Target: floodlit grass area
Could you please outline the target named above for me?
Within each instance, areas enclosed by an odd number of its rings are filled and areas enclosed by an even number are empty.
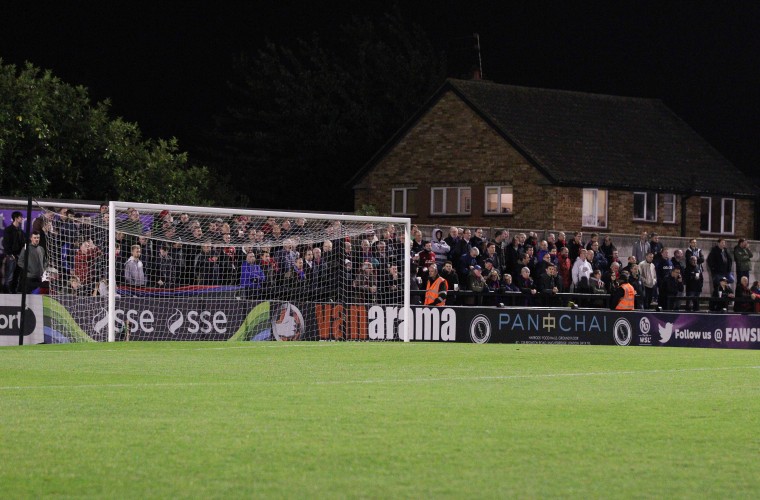
[[[760,493],[760,351],[619,347],[397,343],[172,343],[168,342],[11,347],[0,349],[0,498],[75,497],[135,498],[176,497],[217,498],[243,497],[520,498],[572,497],[593,498],[757,497]]]

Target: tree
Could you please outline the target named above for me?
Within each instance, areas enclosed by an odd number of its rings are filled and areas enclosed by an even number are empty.
[[[91,104],[86,88],[64,83],[49,71],[42,71],[28,62],[23,68],[4,64],[0,58],[0,191],[5,195],[90,200],[117,199],[141,202],[198,204],[204,203],[210,177],[206,167],[189,165],[187,154],[179,151],[177,140],[144,140],[137,124],[109,117],[109,101]]]
[[[214,157],[220,173],[234,176],[239,194],[248,197],[247,204],[259,207],[335,210],[351,210],[353,206],[352,192],[343,185],[423,103],[443,81],[446,69],[443,56],[436,53],[423,31],[404,22],[396,11],[377,21],[355,18],[341,29],[335,44],[327,48],[316,33],[310,40],[299,40],[293,49],[270,42],[254,56],[243,55],[236,63],[238,79],[231,84],[235,99],[225,114],[218,118],[215,139],[224,146]]]

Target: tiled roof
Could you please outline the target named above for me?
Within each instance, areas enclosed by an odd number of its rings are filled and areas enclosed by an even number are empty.
[[[442,89],[450,88],[555,183],[562,185],[605,187],[623,189],[642,189],[681,193],[753,196],[760,192],[750,180],[659,100],[604,95],[497,84],[483,81],[468,81],[449,79]]]

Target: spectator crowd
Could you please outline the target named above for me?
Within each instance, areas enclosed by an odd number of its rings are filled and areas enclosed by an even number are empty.
[[[140,295],[154,293],[165,295],[223,287],[245,298],[393,304],[403,302],[404,266],[410,266],[412,302],[430,304],[552,306],[566,306],[571,299],[581,305],[630,309],[700,310],[700,299],[705,283],[705,266],[710,271],[713,300],[707,306],[715,311],[731,308],[739,312],[760,312],[760,285],[749,282],[753,253],[747,240],[741,238],[732,250],[721,237],[707,253],[692,238],[687,248],[665,248],[656,233],[642,232],[623,261],[610,235],[557,232],[539,240],[535,232],[512,234],[507,230],[498,230],[486,238],[482,229],[436,228],[426,238],[417,226],[412,227],[411,255],[405,255],[403,233],[392,224],[378,227],[368,224],[350,228],[339,221],[322,221],[318,228],[308,227],[305,218],[253,220],[244,214],[226,218],[196,218],[187,213],[173,214],[165,210],[146,219],[134,208],[117,219],[115,241],[109,241],[107,204],[95,215],[81,215],[67,209],[42,213],[34,222],[28,239],[22,228],[23,215],[15,211],[4,233],[2,283],[5,294],[21,291],[76,295],[99,295],[107,290],[107,256],[111,244],[115,249],[119,293]]]

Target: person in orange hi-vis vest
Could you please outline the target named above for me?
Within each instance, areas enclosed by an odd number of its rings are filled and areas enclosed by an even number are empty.
[[[620,298],[615,308],[617,310],[634,310],[635,306],[635,295],[636,293],[634,287],[628,282],[628,273],[625,271],[623,275],[627,280],[613,292],[613,298]]]
[[[447,282],[438,273],[437,265],[433,263],[428,266],[428,279],[426,285],[426,290],[424,304],[425,305],[445,306],[447,291]]]

